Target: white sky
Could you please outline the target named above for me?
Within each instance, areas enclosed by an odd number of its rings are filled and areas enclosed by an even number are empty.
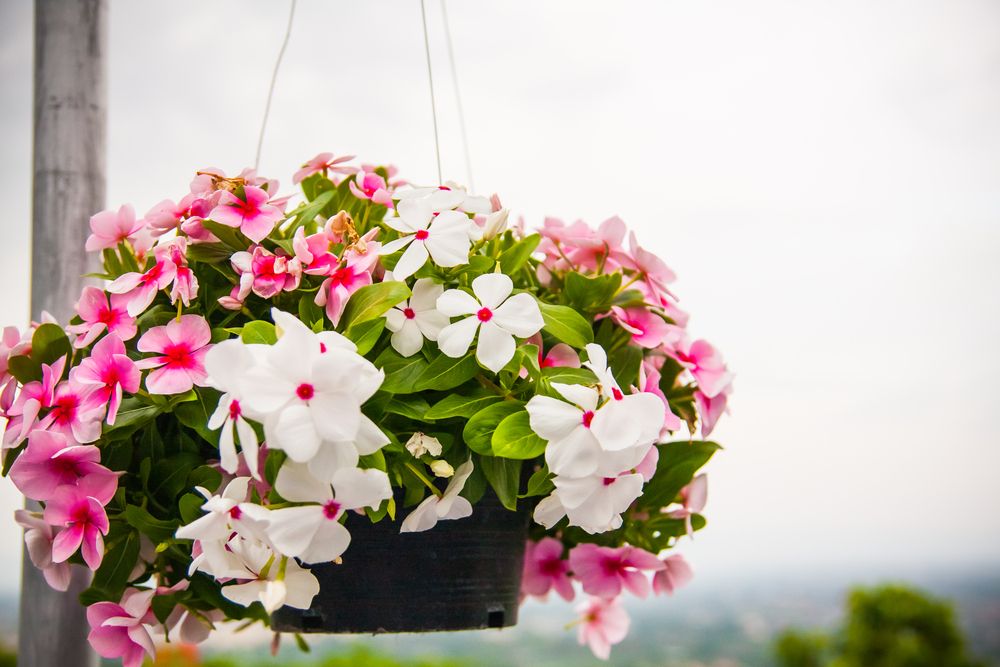
[[[477,185],[536,223],[546,214],[598,222],[617,212],[680,274],[676,286],[696,333],[720,345],[737,375],[732,417],[716,431],[726,449],[710,467],[709,528],[685,549],[703,577],[717,579],[761,572],[996,566],[1000,552],[1000,429],[996,426],[1000,322],[1000,6],[988,0],[625,2],[450,3]],[[182,196],[194,169],[211,165],[234,171],[252,162],[268,79],[284,28],[287,3],[257,2],[111,2],[108,206],[132,201],[140,213],[162,198]],[[356,153],[367,161],[395,162],[411,180],[429,182],[435,173],[418,1],[355,3],[302,0],[277,88],[261,168],[287,185],[298,163],[322,150]],[[2,75],[0,217],[0,323],[23,323],[27,317],[30,200],[31,4],[0,4],[0,71]],[[437,4],[429,1],[446,178],[465,179]],[[0,523],[0,590],[16,588],[20,552],[13,520]],[[2,484],[0,514],[7,516],[20,502],[6,481]]]

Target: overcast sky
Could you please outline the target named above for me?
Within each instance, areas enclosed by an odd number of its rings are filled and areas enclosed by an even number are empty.
[[[476,185],[536,224],[546,215],[597,222],[617,213],[679,273],[676,291],[692,317],[690,329],[721,347],[737,376],[732,415],[715,433],[726,448],[710,466],[709,528],[682,548],[706,580],[783,570],[901,572],[915,567],[996,566],[1000,559],[1000,429],[997,425],[1000,311],[1000,5],[990,0],[606,2],[465,2],[450,5]],[[252,163],[270,73],[287,19],[287,2],[135,2],[111,1],[108,206],[132,202],[140,213],[165,197],[181,197],[195,169],[213,165],[232,172]],[[289,186],[296,165],[322,150],[357,154],[367,161],[396,163],[410,181],[434,180],[434,153],[418,0],[364,3],[301,0],[277,88],[260,170]],[[0,324],[27,321],[31,143],[31,2],[0,3],[0,147],[0,239]],[[437,1],[428,2],[446,178],[466,179]],[[11,519],[0,524],[0,590],[17,587],[19,536]],[[0,514],[7,516],[21,501],[7,481],[2,482]]]

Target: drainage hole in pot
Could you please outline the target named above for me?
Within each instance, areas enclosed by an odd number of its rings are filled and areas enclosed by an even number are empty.
[[[492,628],[504,628],[505,613],[505,610],[501,608],[488,611],[487,627]]]

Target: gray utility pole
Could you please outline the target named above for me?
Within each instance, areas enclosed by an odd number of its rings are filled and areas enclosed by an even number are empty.
[[[45,309],[65,325],[84,284],[81,274],[97,270],[96,257],[88,257],[83,248],[89,232],[88,217],[104,208],[105,192],[107,0],[35,0],[35,6],[31,312],[35,318]],[[89,583],[89,572],[77,566],[68,593],[52,591],[24,553],[19,618],[19,664],[23,667],[87,667],[98,663],[86,640],[89,629],[78,595]]]

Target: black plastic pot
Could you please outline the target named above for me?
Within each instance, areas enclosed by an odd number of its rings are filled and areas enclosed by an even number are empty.
[[[374,525],[365,517],[350,515],[346,524],[353,538],[341,565],[326,563],[309,566],[320,582],[320,590],[307,611],[283,606],[272,615],[272,626],[275,631],[309,633],[391,633],[449,631],[508,627],[516,624],[528,518],[527,511],[512,512],[503,507],[489,488],[469,518],[440,521],[432,530],[416,533],[399,533],[400,522],[386,519]]]

